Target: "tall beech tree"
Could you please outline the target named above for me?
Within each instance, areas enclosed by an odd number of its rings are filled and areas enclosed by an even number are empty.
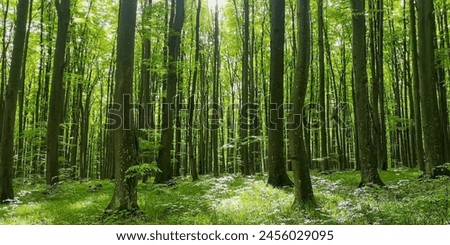
[[[138,210],[137,197],[137,177],[128,174],[128,170],[139,163],[138,135],[133,110],[133,86],[135,35],[136,22],[137,0],[120,0],[119,19],[117,41],[117,50],[114,98],[109,113],[116,116],[119,121],[115,121],[113,127],[111,127],[113,155],[113,162],[115,166],[115,187],[112,199],[106,210],[119,211],[125,210],[132,212]]]
[[[71,0],[56,0],[55,3],[58,19],[58,25],[53,63],[53,69],[52,73],[49,108],[47,130],[47,157],[46,174],[47,184],[51,185],[58,182],[59,170],[59,163],[61,155],[60,150],[60,139],[61,129],[60,125],[63,119],[64,101],[64,69],[66,65],[65,59],[68,29],[70,18],[70,10]]]
[[[241,151],[242,171],[244,175],[248,175],[252,174],[252,170],[251,165],[254,164],[249,161],[249,142],[248,144],[249,128],[249,102],[249,52],[250,32],[249,28],[250,22],[249,0],[244,0],[244,23],[243,28],[244,36],[243,40],[242,63],[242,75],[241,98],[241,111],[240,118],[241,124],[240,129]]]
[[[355,118],[358,141],[358,145],[357,147],[360,155],[361,177],[360,187],[371,183],[383,186],[384,184],[379,176],[377,168],[376,153],[374,150],[371,133],[371,108],[369,103],[368,90],[367,65],[366,54],[366,32],[365,9],[365,0],[352,0],[352,15],[353,37],[352,47],[354,78],[354,85],[355,99],[354,104],[356,113]]]
[[[435,47],[434,42],[435,24],[434,5],[433,1],[425,0],[417,0],[418,32],[418,56],[420,83],[420,97],[422,112],[422,125],[424,136],[425,173],[433,177],[433,167],[443,165],[445,161],[445,154],[443,137],[441,129],[438,104],[437,101],[435,59]]]
[[[182,31],[185,19],[185,0],[175,0],[175,6],[172,6],[174,13],[174,19],[170,26],[168,42],[168,56],[167,71],[166,94],[163,107],[162,118],[161,146],[157,160],[158,167],[161,171],[155,177],[155,183],[164,183],[173,178],[172,154],[171,154],[173,146],[174,132],[174,118],[175,98],[177,94],[178,78],[178,62],[180,59],[180,52]]]
[[[188,114],[188,133],[187,135],[188,151],[190,166],[190,171],[193,181],[199,180],[198,174],[197,167],[197,159],[195,156],[195,149],[193,135],[193,130],[194,126],[193,124],[194,120],[195,98],[197,88],[197,84],[198,76],[200,53],[200,21],[202,5],[202,0],[198,0],[197,7],[196,15],[195,32],[195,48],[193,73],[190,91],[188,106],[189,113]]]
[[[370,50],[371,64],[372,80],[371,103],[373,123],[372,128],[373,144],[376,151],[378,167],[383,170],[387,170],[388,165],[387,156],[386,126],[384,108],[385,108],[384,73],[384,37],[383,0],[370,0],[369,5],[371,13],[370,20]]]
[[[320,115],[320,119],[321,123],[320,132],[321,162],[321,170],[324,171],[329,169],[328,162],[328,145],[327,143],[328,139],[327,133],[326,110],[326,100],[325,89],[326,85],[325,80],[325,61],[324,38],[324,29],[323,6],[323,0],[317,0],[318,8],[318,30],[319,66],[319,95]]]
[[[11,64],[5,97],[4,108],[5,113],[1,115],[3,118],[1,128],[0,163],[0,204],[4,202],[5,200],[14,198],[13,186],[12,182],[13,178],[14,146],[14,136],[15,120],[17,104],[17,99],[20,86],[21,72],[23,68],[25,60],[24,54],[24,50],[26,34],[26,27],[29,4],[29,0],[19,0],[17,7],[17,17],[13,43],[13,48],[12,53]]]
[[[285,0],[270,0],[271,14],[271,41],[270,45],[271,49],[270,58],[270,108],[268,118],[269,119],[268,126],[268,173],[269,171],[268,183],[274,187],[293,186],[293,182],[289,178],[286,171],[286,167],[284,141],[284,114],[283,110],[284,94],[284,49],[285,27]]]
[[[296,60],[297,62],[295,73],[295,78],[291,88],[291,102],[294,108],[291,111],[288,127],[289,133],[289,155],[293,166],[295,190],[294,194],[295,198],[294,205],[312,205],[315,203],[310,174],[311,159],[307,152],[303,132],[302,118],[303,108],[305,104],[306,94],[308,85],[310,62],[310,46],[311,34],[310,11],[310,0],[298,0],[298,28],[297,32],[298,38],[298,51]]]
[[[219,89],[220,67],[220,61],[219,26],[219,12],[218,1],[216,0],[214,18],[214,46],[213,69],[213,83],[212,106],[212,110],[213,112],[211,126],[212,131],[211,133],[212,151],[213,171],[215,177],[218,177],[220,173],[219,160],[218,150],[219,146],[218,141],[220,127],[219,129]]]
[[[421,99],[420,96],[420,79],[419,75],[418,54],[417,38],[416,15],[416,9],[415,0],[409,0],[410,24],[411,48],[411,58],[413,75],[412,77],[413,83],[414,105],[414,118],[415,126],[416,142],[414,142],[416,148],[417,160],[418,169],[423,172],[425,171],[424,153],[423,144],[422,117],[421,119],[422,110],[420,106]]]

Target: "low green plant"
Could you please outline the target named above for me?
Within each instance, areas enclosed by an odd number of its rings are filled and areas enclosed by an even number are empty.
[[[127,169],[125,173],[125,178],[129,179],[130,178],[136,177],[140,178],[146,175],[152,175],[162,171],[157,167],[157,166],[156,162],[153,162],[149,164],[147,163],[145,163],[133,166]]]
[[[397,169],[381,172],[381,176],[388,186],[384,188],[372,187],[357,188],[360,173],[353,171],[341,172],[325,175],[314,173],[312,179],[317,206],[302,210],[293,208],[293,188],[276,189],[266,184],[267,175],[259,175],[247,177],[239,175],[224,175],[218,178],[211,176],[202,176],[201,180],[194,182],[188,177],[177,177],[173,186],[142,183],[138,184],[138,204],[141,211],[138,216],[126,213],[117,213],[113,215],[104,216],[105,209],[111,199],[115,183],[107,180],[99,181],[63,181],[51,192],[45,191],[49,188],[42,182],[33,183],[23,180],[14,182],[17,193],[17,197],[6,205],[0,205],[0,224],[171,224],[175,225],[210,224],[372,224],[448,224],[450,220],[450,179],[444,177],[436,179],[419,179],[417,171],[408,169]],[[99,185],[103,186],[96,191],[90,191],[89,186]],[[142,174],[141,169],[135,169],[128,174]]]

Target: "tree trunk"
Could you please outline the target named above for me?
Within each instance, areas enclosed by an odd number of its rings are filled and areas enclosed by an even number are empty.
[[[197,161],[195,157],[195,148],[193,138],[193,126],[194,118],[195,100],[197,85],[198,76],[198,72],[200,53],[200,20],[202,5],[202,1],[198,0],[197,11],[196,16],[195,39],[195,55],[193,76],[192,81],[192,85],[189,98],[188,107],[189,111],[188,116],[188,132],[187,139],[189,151],[190,172],[191,174],[193,182],[194,181],[198,180]]]
[[[6,76],[7,70],[6,72],[7,62],[8,47],[9,42],[7,40],[7,29],[8,11],[10,4],[10,0],[6,0],[6,4],[5,2],[3,8],[3,13],[2,28],[3,29],[2,36],[2,42],[1,63],[0,85],[0,126],[3,125],[3,116],[4,104],[4,97],[5,87],[7,75]],[[0,133],[0,138],[1,136],[1,131]]]
[[[242,60],[242,83],[241,116],[240,114],[241,120],[240,134],[241,146],[241,157],[243,174],[248,175],[252,174],[251,171],[249,159],[249,150],[248,137],[249,129],[248,114],[249,104],[248,106],[249,98],[249,83],[248,79],[249,65],[249,0],[244,0],[244,34]]]
[[[50,100],[47,131],[47,157],[46,174],[47,184],[51,185],[58,182],[59,171],[60,149],[59,139],[61,131],[60,125],[63,119],[64,91],[63,77],[65,65],[65,52],[67,40],[68,27],[70,19],[70,0],[57,0],[55,3],[58,16],[58,30],[56,40],[56,44],[54,56],[53,71],[52,75]]]
[[[323,172],[329,169],[328,162],[328,155],[327,132],[326,114],[325,93],[325,72],[324,39],[324,34],[323,5],[323,0],[318,0],[318,35],[319,57],[319,95],[320,115],[320,136],[321,156],[320,154],[321,161],[321,165],[320,167]]]
[[[185,0],[176,0],[176,5],[172,7],[176,9],[174,20],[171,24],[169,33],[168,52],[169,58],[167,72],[167,83],[166,87],[167,91],[162,113],[163,115],[162,119],[161,146],[159,151],[157,163],[158,167],[161,171],[155,177],[155,183],[164,183],[173,178],[173,167],[171,162],[172,158],[171,154],[174,135],[174,114],[175,98],[177,93],[178,73],[177,64],[179,60],[181,37],[185,16]]]
[[[295,79],[291,89],[291,102],[294,107],[290,115],[290,122],[295,122],[288,125],[289,135],[289,155],[293,166],[295,190],[294,194],[295,198],[294,205],[311,205],[315,203],[310,175],[309,171],[311,160],[310,156],[308,156],[303,135],[302,112],[305,102],[309,76],[308,77],[310,62],[310,39],[311,35],[310,10],[310,0],[298,0],[298,35],[299,47],[296,60],[297,60]]]
[[[14,148],[14,136],[15,120],[17,104],[17,99],[20,86],[20,79],[24,58],[23,58],[26,34],[26,27],[29,2],[28,0],[19,0],[17,7],[17,17],[14,38],[10,72],[7,85],[4,105],[5,113],[1,115],[3,119],[3,123],[1,132],[0,171],[0,204],[4,202],[5,200],[14,198],[13,187],[12,183],[13,177]]]
[[[372,114],[373,124],[372,128],[373,136],[373,144],[375,147],[378,167],[383,170],[387,170],[387,159],[384,158],[385,155],[386,145],[382,143],[385,142],[386,133],[383,129],[383,124],[385,124],[384,107],[384,88],[383,49],[384,30],[383,19],[383,0],[370,0],[370,7],[372,14],[370,18],[370,48],[371,60],[372,82],[372,92],[371,96],[372,104]]]
[[[28,18],[25,41],[24,47],[23,62],[21,73],[21,79],[19,91],[19,99],[18,103],[19,109],[19,120],[18,145],[17,149],[18,159],[16,172],[18,176],[22,177],[26,177],[25,174],[26,152],[24,138],[24,131],[27,123],[26,116],[24,110],[27,106],[28,99],[25,101],[25,91],[26,71],[27,59],[29,47],[29,41],[33,12],[33,0],[30,0],[29,5]],[[30,81],[28,88],[30,88],[32,82]],[[0,115],[2,115],[1,112],[0,110]],[[1,126],[1,119],[0,124]],[[1,138],[1,132],[0,135]]]
[[[422,112],[422,126],[424,136],[425,171],[427,175],[433,176],[433,167],[444,164],[445,156],[445,152],[443,146],[443,142],[437,101],[436,82],[435,63],[434,51],[435,53],[434,38],[435,21],[433,12],[434,8],[433,1],[425,0],[417,0],[418,20],[418,49],[419,65],[420,87],[420,93]]]
[[[152,0],[145,0],[142,12],[142,32],[144,33],[142,43],[141,70],[139,88],[139,122],[138,120],[139,137],[144,140],[149,140],[148,130],[153,128],[154,119],[153,106],[151,98],[152,75],[150,70],[151,66],[150,65],[152,61],[151,56],[152,49],[149,27],[152,20],[151,18]],[[148,155],[141,155],[140,161],[143,163],[152,163],[155,154],[151,153]],[[147,182],[149,176],[145,174],[142,178],[142,182]]]
[[[213,171],[215,177],[219,177],[220,173],[219,160],[218,150],[219,146],[218,144],[219,126],[219,103],[218,99],[219,95],[219,91],[220,63],[220,58],[219,35],[219,15],[218,2],[216,1],[215,9],[214,26],[214,54],[213,61],[214,59],[213,74],[213,98],[212,109],[213,113],[212,118],[211,133],[212,149]]]
[[[107,179],[113,179],[115,174],[115,170],[114,149],[109,145],[114,145],[113,130],[114,125],[106,123],[105,126],[105,135],[104,146],[105,156],[103,166],[103,173],[102,178]],[[111,54],[111,58],[109,64],[109,70],[107,82],[107,106],[112,105],[114,98],[114,85],[113,81],[115,78],[115,74],[117,70],[114,63],[116,60],[116,45],[114,45]],[[107,118],[111,116],[109,110],[107,113]]]
[[[150,100],[151,74],[150,70],[151,54],[151,40],[147,37],[150,36],[148,28],[142,30],[145,34],[142,43],[142,51],[141,72],[139,94],[139,120],[138,129],[145,131],[140,133],[145,140],[147,135],[145,130],[150,128],[151,120],[149,120],[153,115],[149,114],[150,110],[149,106]],[[150,21],[152,4],[152,0],[146,0],[144,4],[144,8],[142,16],[142,22],[148,25]],[[143,161],[147,163],[146,159]]]
[[[112,199],[106,210],[119,211],[127,210],[133,212],[138,209],[137,198],[137,180],[136,176],[127,176],[127,169],[139,163],[137,132],[133,110],[132,100],[133,96],[133,78],[134,50],[136,19],[137,0],[121,0],[120,5],[119,22],[117,39],[116,80],[114,95],[114,104],[109,113],[117,116],[122,119],[119,125],[115,125],[110,132],[113,140],[113,156],[115,168],[115,187]]]
[[[73,94],[73,99],[72,118],[71,139],[71,149],[69,165],[75,169],[77,162],[78,145],[79,141],[79,134],[80,116],[80,112],[82,104],[82,85],[80,82],[76,87],[76,88]]]
[[[293,186],[293,182],[289,178],[286,171],[284,140],[284,114],[283,110],[284,96],[284,51],[285,23],[285,0],[271,0],[271,43],[270,74],[270,103],[268,129],[268,171],[269,175],[267,183],[275,187]]]
[[[89,177],[88,168],[89,170],[88,161],[88,147],[89,125],[89,121],[91,109],[91,101],[93,88],[90,88],[86,95],[86,100],[84,105],[85,106],[81,108],[81,112],[80,143],[80,159],[79,157],[80,165],[80,178],[84,179],[85,178]]]
[[[378,185],[383,186],[384,184],[378,174],[377,165],[371,134],[371,123],[370,108],[367,82],[368,84],[366,61],[366,48],[365,44],[366,40],[365,33],[366,33],[365,18],[365,0],[352,0],[353,49],[353,63],[355,78],[355,98],[356,116],[355,120],[358,133],[358,146],[360,154],[361,174],[361,178],[360,187],[372,183]]]
[[[446,68],[445,64],[447,58],[442,55],[438,55],[436,59],[437,77],[438,105],[440,116],[439,116],[442,129],[442,136],[443,144],[445,155],[445,162],[450,162],[450,138],[448,134],[449,124],[449,114],[447,94],[446,75]],[[438,27],[436,31],[439,31],[438,35],[441,37],[439,43],[437,38],[434,39],[435,47],[440,50],[446,50],[447,39],[446,28],[449,28],[445,24],[443,18],[445,17],[439,12],[447,12],[446,8],[445,3],[440,10],[437,10],[437,23],[436,23]]]

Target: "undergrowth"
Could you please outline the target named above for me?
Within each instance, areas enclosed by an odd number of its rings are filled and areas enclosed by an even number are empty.
[[[15,182],[16,198],[6,205],[0,205],[0,224],[182,224],[197,225],[220,224],[430,224],[450,224],[450,182],[449,178],[431,179],[418,179],[419,175],[415,170],[403,169],[381,172],[381,177],[388,186],[384,188],[372,187],[356,188],[359,181],[359,172],[341,172],[325,175],[314,173],[312,177],[317,207],[306,210],[293,209],[293,188],[277,189],[266,185],[267,176],[260,175],[248,177],[237,175],[225,175],[219,178],[205,176],[199,181],[193,182],[188,178],[177,178],[175,185],[169,187],[165,185],[142,184],[138,186],[138,201],[141,212],[137,215],[130,216],[125,213],[119,213],[105,217],[104,212],[113,192],[114,184],[109,181],[94,181],[82,182],[66,181],[53,188],[40,184],[27,184],[23,182]],[[102,187],[93,189],[93,185]]]

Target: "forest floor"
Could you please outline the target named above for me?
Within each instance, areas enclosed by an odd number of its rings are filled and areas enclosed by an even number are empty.
[[[83,182],[67,181],[55,188],[49,188],[44,185],[16,182],[16,198],[10,205],[0,205],[0,224],[174,224],[186,224],[190,225],[203,224],[267,224],[440,224],[450,224],[450,178],[432,179],[419,179],[419,174],[416,170],[404,169],[395,169],[381,172],[381,176],[387,185],[386,188],[371,187],[357,188],[360,173],[354,171],[333,173],[329,175],[313,173],[312,180],[318,207],[308,210],[296,210],[292,208],[293,200],[293,188],[275,189],[266,184],[267,176],[260,175],[249,177],[243,177],[239,175],[225,175],[219,178],[204,175],[201,180],[194,183],[188,178],[177,178],[175,186],[139,184],[138,200],[142,215],[131,217],[119,214],[103,218],[104,210],[110,200],[115,185],[110,181],[89,181]],[[89,187],[97,184],[103,185],[97,191]]]

